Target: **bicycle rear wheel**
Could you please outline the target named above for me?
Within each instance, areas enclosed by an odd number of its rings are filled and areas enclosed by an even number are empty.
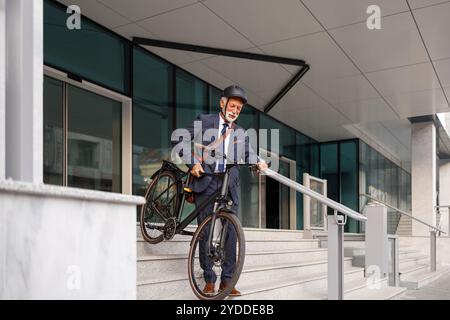
[[[221,300],[228,296],[238,281],[244,264],[245,254],[245,239],[243,230],[237,217],[233,214],[222,211],[217,214],[216,227],[213,236],[213,242],[212,256],[208,256],[205,251],[203,255],[204,261],[200,262],[200,242],[204,239],[206,245],[211,225],[212,215],[208,216],[200,225],[197,229],[193,237],[188,258],[188,268],[190,285],[194,293],[199,299],[206,300]],[[222,290],[217,290],[212,294],[205,294],[203,290],[206,284],[204,270],[206,268],[214,273],[216,278],[215,289],[219,289],[219,284],[221,280],[222,271],[224,267],[232,270],[232,276],[226,279],[227,286]],[[235,246],[231,246],[231,252],[226,252],[226,245],[221,247],[221,239],[225,237],[225,243],[234,237],[236,240]],[[234,257],[230,261],[235,261],[234,268],[229,268],[230,260],[226,260],[230,254]],[[208,277],[212,276],[209,270]]]
[[[141,207],[140,216],[140,226],[143,237],[148,242],[154,244],[161,242],[164,238],[165,225],[169,219],[175,219],[180,199],[179,194],[179,185],[174,174],[169,171],[163,171],[155,177],[149,186],[145,195],[146,203]]]

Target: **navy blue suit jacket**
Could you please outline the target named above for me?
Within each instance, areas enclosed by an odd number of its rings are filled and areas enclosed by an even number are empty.
[[[227,156],[227,163],[250,163],[254,164],[260,161],[253,149],[248,138],[242,135],[245,131],[243,128],[233,123],[231,127],[233,130],[229,137]],[[216,139],[218,139],[219,121],[220,121],[218,112],[217,114],[200,114],[194,121],[201,121],[202,127],[202,144],[206,146],[210,144]],[[234,166],[230,171],[229,190],[235,204],[239,204],[239,170],[238,166]],[[204,175],[198,178],[194,177],[191,186],[192,190],[196,193],[202,193],[210,183],[213,178],[211,175]],[[211,163],[209,164],[201,158],[202,155],[198,149],[196,149],[196,156],[194,155],[191,162],[185,164],[191,169],[197,163],[201,162],[203,168],[206,173],[213,173],[215,170],[216,162]],[[189,132],[193,141],[197,138],[194,131],[194,122],[187,129]],[[210,139],[204,136],[205,131],[209,129],[214,129],[214,134]],[[231,148],[234,148],[234,153],[231,152]],[[233,155],[232,160],[230,155]]]

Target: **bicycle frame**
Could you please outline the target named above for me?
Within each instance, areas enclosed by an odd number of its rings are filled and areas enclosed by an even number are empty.
[[[230,170],[233,165],[227,165],[225,173],[219,173],[213,175],[223,175],[222,185],[220,190],[218,190],[212,195],[198,206],[176,227],[175,234],[187,233],[184,230],[199,214],[203,210],[212,203],[214,203],[214,207],[212,213],[212,219],[206,251],[210,253],[210,248],[212,241],[213,233],[215,226],[215,222],[217,218],[217,213],[225,207],[227,202],[227,195]],[[181,218],[184,207],[185,201],[184,193],[180,191],[179,195],[181,202],[176,215],[177,221]],[[175,184],[177,184],[177,188],[182,190],[183,181],[178,180],[178,181],[172,183],[155,199],[157,199]],[[224,229],[221,239],[221,245],[223,247],[226,236],[227,228]],[[191,173],[188,173],[186,179],[188,181]],[[158,212],[157,212],[163,220],[167,220]],[[172,201],[173,197],[169,200]]]
[[[222,210],[226,203],[226,197],[228,189],[228,184],[231,166],[227,166],[225,173],[223,175],[222,185],[220,190],[218,190],[211,196],[194,209],[177,227],[176,230],[176,234],[180,233],[197,217],[199,213],[203,210],[209,205],[214,202],[214,207],[212,213],[212,223],[211,223],[209,235],[207,243],[206,252],[210,253],[210,249],[212,241],[213,233],[215,227],[215,223],[217,218],[217,213]],[[178,210],[177,219],[180,219],[184,206],[185,201],[182,197],[182,202]],[[223,248],[226,237],[227,228],[224,229],[221,239],[221,245]],[[188,174],[187,181],[189,178]],[[183,197],[183,194],[180,195]]]

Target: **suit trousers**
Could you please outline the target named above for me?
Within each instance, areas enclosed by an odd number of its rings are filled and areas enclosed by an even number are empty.
[[[225,244],[225,261],[222,266],[221,277],[221,281],[226,283],[233,275],[236,262],[236,232],[232,226],[229,226],[227,232]],[[199,243],[199,253],[200,265],[204,272],[204,278],[206,282],[215,283],[217,279],[217,275],[213,270],[213,261],[207,256],[206,247],[209,233],[209,229],[208,227]],[[215,192],[221,188],[223,176],[214,176],[207,188],[203,192],[195,194],[195,203],[197,207],[203,202],[212,196]],[[210,216],[213,211],[214,203],[212,203],[199,213],[197,220],[199,226],[209,214]],[[238,211],[238,206],[234,203],[231,209],[235,215]],[[231,200],[231,196],[228,189],[228,196]]]

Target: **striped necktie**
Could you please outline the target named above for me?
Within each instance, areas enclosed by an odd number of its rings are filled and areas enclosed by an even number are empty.
[[[221,133],[222,141],[218,148],[223,155],[226,155],[225,148],[225,134],[229,125],[228,123],[223,123],[223,127]],[[219,161],[218,168],[218,172],[224,172],[225,170],[225,166],[226,160],[222,157],[217,161]]]

